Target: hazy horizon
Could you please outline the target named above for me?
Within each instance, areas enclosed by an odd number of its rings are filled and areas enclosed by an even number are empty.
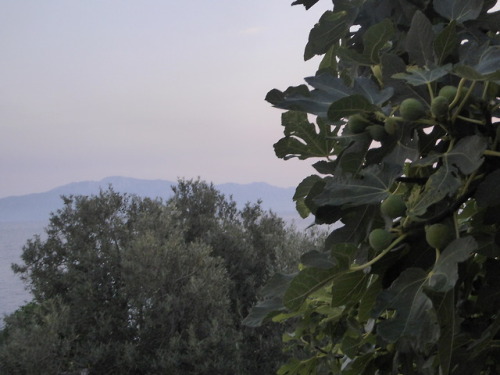
[[[94,183],[98,183],[110,179],[116,179],[118,178],[131,179],[151,182],[155,181],[168,182],[176,183],[178,179],[150,178],[139,178],[127,176],[108,176],[98,179],[94,179],[71,181],[53,186],[39,191],[34,191],[26,193],[20,194],[13,194],[2,196],[0,194],[0,199],[13,197],[17,197],[27,195],[45,193],[66,186],[74,184],[87,183],[85,182]],[[221,185],[232,184],[242,185],[261,184],[261,183],[276,187],[287,189],[291,188],[294,189],[297,187],[293,185],[286,185],[282,186],[264,181],[250,181],[245,183],[232,181],[216,182],[201,178],[200,176],[196,176],[192,177],[178,177],[184,179],[192,179],[194,180],[199,179],[208,183],[212,183],[217,186]]]
[[[0,121],[0,176],[0,197],[40,192],[75,181],[96,180],[115,175],[144,179],[201,178],[215,183],[263,181],[276,186],[295,186],[313,170],[309,161],[281,161],[274,155],[273,146],[282,136],[281,112],[263,100],[269,90],[304,83],[303,78],[315,74],[318,59],[305,63],[302,58],[309,31],[325,10],[331,8],[331,2],[324,0],[308,11],[302,6],[291,6],[292,0],[213,1],[195,0],[189,2],[113,0],[102,2],[51,0],[40,2],[29,0],[21,2],[1,2],[0,7],[0,43],[3,53],[0,69],[3,73],[2,81]]]

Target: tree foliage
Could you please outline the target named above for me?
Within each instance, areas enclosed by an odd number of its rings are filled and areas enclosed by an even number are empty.
[[[64,198],[64,208],[52,215],[43,240],[39,237],[29,240],[23,250],[22,263],[12,266],[27,284],[34,297],[33,301],[6,318],[0,341],[0,369],[7,374],[42,374],[77,373],[84,369],[93,374],[199,374],[204,373],[237,374],[269,373],[275,371],[286,357],[280,351],[282,329],[278,327],[251,330],[240,325],[241,320],[255,301],[257,291],[269,275],[292,264],[302,246],[313,245],[313,239],[285,227],[285,223],[273,213],[263,211],[258,203],[238,209],[235,202],[221,194],[212,186],[201,181],[182,181],[174,189],[174,196],[167,202],[119,194],[110,189],[95,196],[72,196]]]
[[[325,12],[310,33],[304,56],[306,60],[318,55],[323,56],[316,74],[305,79],[307,84],[269,92],[265,100],[285,111],[281,116],[285,136],[274,145],[276,154],[279,158],[321,158],[313,164],[316,174],[307,177],[298,185],[294,199],[302,216],[314,215],[316,224],[335,224],[322,251],[309,252],[302,257],[300,270],[296,274],[274,276],[264,289],[264,296],[245,320],[246,325],[258,326],[267,321],[296,321],[295,331],[285,336],[285,342],[303,349],[303,355],[290,361],[280,369],[279,374],[495,374],[499,372],[500,304],[498,289],[500,202],[495,192],[500,181],[500,129],[499,125],[500,63],[499,12],[490,10],[497,1],[417,0],[333,0],[333,10]],[[291,4],[312,7],[318,0],[299,0]],[[310,116],[316,116],[316,123],[310,123]]]

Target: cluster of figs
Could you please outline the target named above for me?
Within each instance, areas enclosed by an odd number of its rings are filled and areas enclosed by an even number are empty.
[[[389,135],[394,135],[398,127],[398,122],[403,121],[416,121],[421,119],[427,115],[427,111],[422,102],[414,98],[409,98],[402,101],[399,107],[400,117],[386,117],[384,120],[384,125],[376,124],[369,118],[361,114],[356,114],[349,117],[347,127],[351,133],[356,134],[368,132],[372,139],[376,141],[382,141]],[[458,89],[454,86],[448,85],[442,87],[437,95],[432,99],[430,107],[431,115],[438,120],[443,120],[447,118],[449,114],[449,110],[451,103],[462,97],[462,95],[457,96]],[[462,93],[464,96],[467,90],[464,89]]]
[[[350,116],[347,123],[347,128],[352,135],[367,132],[374,141],[382,141],[389,136],[396,134],[400,122],[415,122],[423,119],[428,115],[429,111],[422,102],[414,98],[409,98],[402,101],[399,107],[399,116],[384,117],[382,126],[380,121],[375,121],[360,114]],[[434,121],[442,122],[448,120],[450,113],[450,108],[466,95],[467,90],[463,89],[459,96],[457,87],[448,85],[441,88],[437,96],[432,99],[430,106],[430,113]],[[453,236],[450,226],[440,223],[425,226],[425,235],[427,243],[433,248],[441,250],[452,240]],[[392,219],[405,216],[407,208],[402,195],[398,194],[390,194],[381,204],[380,208],[383,215]],[[378,228],[371,231],[368,238],[370,245],[377,253],[389,247],[395,238],[395,234],[383,228]]]
[[[432,247],[440,250],[444,249],[453,238],[450,227],[441,223],[437,223],[425,226],[425,237],[428,244]],[[382,214],[393,219],[404,216],[406,212],[406,205],[401,195],[391,194],[383,201],[380,207]],[[377,252],[379,252],[389,247],[394,239],[394,234],[387,230],[382,228],[376,228],[370,232],[368,239],[371,247]]]

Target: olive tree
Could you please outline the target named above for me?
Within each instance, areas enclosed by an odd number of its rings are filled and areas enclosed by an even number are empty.
[[[287,358],[281,351],[282,327],[265,327],[255,330],[242,326],[241,321],[257,298],[256,294],[271,274],[296,264],[302,248],[314,246],[315,237],[301,234],[290,228],[272,212],[263,211],[258,203],[239,208],[233,200],[224,196],[211,185],[199,180],[180,180],[174,188],[174,195],[167,202],[115,193],[112,188],[94,196],[72,196],[64,198],[64,207],[52,215],[44,239],[36,237],[28,241],[23,250],[21,263],[13,266],[33,294],[33,301],[5,319],[6,324],[0,335],[0,369],[2,373],[21,374],[76,373],[85,369],[93,374],[117,373],[150,374],[244,374],[273,373]]]
[[[310,33],[304,56],[306,60],[318,55],[322,57],[316,74],[305,79],[306,84],[268,92],[266,100],[281,110],[284,135],[274,146],[278,158],[316,159],[314,174],[305,178],[298,186],[294,198],[301,216],[314,215],[316,224],[334,224],[323,251],[309,252],[302,257],[300,270],[293,274],[276,274],[262,291],[264,296],[244,322],[252,327],[268,321],[295,321],[295,330],[284,338],[290,344],[302,348],[302,353],[280,369],[279,374],[494,374],[500,372],[499,353],[500,344],[499,247],[500,201],[496,192],[500,182],[500,129],[498,121],[500,85],[500,13],[491,9],[497,1],[485,0],[333,0],[333,9],[325,12]],[[314,6],[319,0],[297,0],[292,5]]]
[[[239,365],[238,353],[234,344],[239,338],[230,314],[229,279],[223,263],[211,254],[211,247],[200,242],[185,243],[180,225],[162,202],[125,196],[109,190],[92,197],[81,196],[65,198],[65,207],[51,217],[46,240],[38,238],[28,241],[22,253],[23,264],[14,266],[14,270],[26,281],[34,297],[35,308],[18,312],[6,319],[5,338],[0,351],[0,366],[8,373],[50,373],[56,365],[59,370],[72,371],[87,369],[94,373],[149,373],[196,374],[205,372],[234,373]],[[33,352],[44,358],[45,362],[36,360]]]
[[[230,290],[231,310],[235,325],[242,336],[239,345],[242,365],[239,374],[274,373],[277,369],[290,355],[282,352],[281,338],[284,331],[284,326],[270,326],[251,329],[242,325],[242,321],[256,301],[259,291],[273,273],[280,271],[293,271],[302,252],[317,247],[323,232],[300,232],[287,226],[284,221],[273,212],[263,210],[259,203],[247,203],[243,208],[238,209],[235,202],[222,194],[212,185],[199,180],[181,180],[174,188],[174,195],[169,202],[182,224],[186,242],[200,240],[210,245],[214,254],[223,260],[230,279]]]

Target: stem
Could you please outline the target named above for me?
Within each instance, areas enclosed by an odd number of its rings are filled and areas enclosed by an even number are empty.
[[[500,157],[500,152],[495,151],[491,150],[486,150],[482,152],[484,153],[482,154],[489,156],[493,156]]]
[[[472,82],[466,94],[460,103],[460,104],[452,117],[452,123],[454,123],[457,117],[462,110],[471,94],[473,90],[475,85],[476,85],[477,81],[472,81]],[[461,88],[459,86],[459,92],[458,90],[457,95],[460,93]]]
[[[482,100],[486,101],[487,95],[487,91],[489,87],[490,82],[488,81],[487,80],[485,84],[484,84],[482,96]]]
[[[434,126],[436,125],[436,121],[432,120],[424,119],[420,119],[415,121],[414,122],[427,125]]]
[[[434,98],[434,94],[432,86],[430,82],[427,82],[427,87],[429,92],[431,103]]]
[[[481,125],[485,125],[485,121],[473,119],[468,118],[468,117],[457,115],[458,116],[454,116],[458,119],[464,120],[464,121],[472,123]]]
[[[460,196],[464,196],[468,190],[472,181],[476,178],[477,172],[478,171],[474,171],[468,178],[465,183],[460,193]],[[457,237],[458,239],[458,236]]]
[[[391,243],[390,245],[374,258],[367,262],[361,265],[357,266],[351,267],[348,272],[354,272],[362,270],[369,267],[385,256],[391,250],[398,244],[404,240],[407,236],[407,234],[404,234]]]
[[[456,95],[452,102],[450,103],[449,107],[450,111],[455,105],[457,105],[460,99],[461,93],[461,91],[466,81],[465,77],[464,79],[463,77],[460,81],[458,86]]]
[[[410,216],[407,216],[404,220],[401,226],[403,227],[401,228],[406,228],[411,222]]]
[[[451,139],[447,150],[446,153],[447,153],[451,152],[454,146],[454,139]]]
[[[414,121],[410,121],[413,122],[427,125],[434,126],[436,125],[436,121],[427,119],[421,119]],[[407,120],[406,120],[399,116],[391,116],[393,117],[390,117],[399,122],[411,122]]]
[[[459,228],[458,223],[458,215],[457,211],[454,211],[453,215],[453,219],[455,232],[455,237],[456,239],[460,238]]]

